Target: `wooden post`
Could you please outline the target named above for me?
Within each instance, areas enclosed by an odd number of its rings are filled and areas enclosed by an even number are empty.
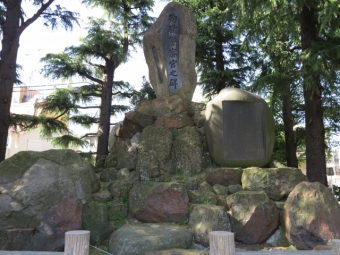
[[[210,255],[235,255],[235,250],[234,233],[225,231],[213,231],[209,233],[210,245]]]
[[[76,230],[74,231],[69,231],[65,233],[65,244],[64,255],[89,255],[89,249],[90,231],[84,230]]]
[[[331,240],[333,245],[333,250],[337,253],[335,254],[340,255],[340,240],[338,239],[333,239]]]

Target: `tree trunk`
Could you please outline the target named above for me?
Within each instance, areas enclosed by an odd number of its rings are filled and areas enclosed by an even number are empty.
[[[108,150],[108,141],[110,130],[111,105],[112,100],[112,96],[113,80],[115,67],[113,61],[109,60],[105,60],[105,67],[104,80],[102,88],[101,100],[100,115],[98,127],[98,132],[97,155],[97,159],[104,155],[108,155],[109,151]]]
[[[220,72],[224,72],[225,68],[225,66],[223,52],[224,51],[222,41],[218,38],[222,35],[217,35],[216,42],[215,41],[216,57],[216,70]],[[223,89],[225,88],[225,81],[222,77],[218,77],[218,81],[216,85],[216,92],[218,93]]]
[[[291,95],[290,86],[289,82],[286,82],[285,89],[283,96],[283,110],[282,108],[283,114],[283,118],[285,134],[285,143],[287,159],[287,166],[289,167],[293,167],[298,168],[298,161],[297,157],[296,152],[297,147],[294,139],[294,133],[293,126],[294,126],[292,114]]]
[[[16,77],[16,64],[17,54],[19,46],[19,36],[18,31],[20,19],[20,8],[22,0],[8,0],[7,5],[6,17],[6,21],[3,30],[3,35],[1,55],[0,78],[0,149],[0,162],[5,159],[7,143],[8,132],[10,121],[10,110],[12,95],[13,85],[15,81]]]
[[[306,151],[307,176],[311,182],[317,181],[327,186],[326,168],[325,145],[325,132],[323,120],[322,97],[322,89],[320,79],[318,75],[306,82],[306,77],[313,74],[311,67],[304,61],[304,83],[303,88],[304,92],[305,108]],[[316,10],[309,6],[304,5],[302,9],[300,17],[301,35],[301,45],[303,51],[309,50],[316,40],[317,32],[316,30],[317,26],[317,20],[315,16]]]

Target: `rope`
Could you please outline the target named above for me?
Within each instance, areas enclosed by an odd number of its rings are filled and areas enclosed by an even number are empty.
[[[107,252],[99,248],[98,248],[95,246],[90,245],[90,247],[91,247],[100,251],[107,254],[112,255],[114,254],[112,254]]]

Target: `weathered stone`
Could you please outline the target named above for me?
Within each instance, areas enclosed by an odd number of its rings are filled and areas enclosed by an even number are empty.
[[[241,184],[241,178],[243,170],[240,168],[227,168],[223,167],[219,168],[214,167],[216,168],[210,168],[206,169],[207,174],[206,179],[207,182],[212,186],[218,184],[226,186],[237,184]]]
[[[95,201],[92,202],[84,206],[83,210],[82,219],[82,223],[83,229],[91,231],[90,238],[90,243],[94,245],[98,245],[102,243],[106,239],[107,239],[112,232],[113,232],[113,228],[109,222],[108,213],[108,208],[106,204]]]
[[[135,169],[136,168],[137,160],[137,145],[135,144],[131,144],[129,140],[125,141],[121,140],[118,139],[115,143],[115,144],[112,150],[106,159],[105,164],[105,168],[110,168],[114,167],[118,169],[125,168],[131,169]]]
[[[82,219],[81,220],[82,210],[82,201],[74,197],[63,197],[61,201],[57,204],[53,206],[45,213],[41,222],[40,226],[37,227],[36,231],[26,249],[30,251],[62,251],[64,247],[65,241],[65,233],[68,231],[81,229]]]
[[[145,114],[137,111],[130,111],[125,114],[125,117],[122,124],[119,129],[118,133],[118,137],[123,140],[129,140],[136,134],[141,132],[143,128],[144,128],[153,124],[155,120],[153,116],[149,114]]]
[[[97,201],[103,203],[107,202],[111,200],[112,200],[112,194],[110,192],[106,191],[101,191],[103,192],[98,192],[93,194],[92,197],[94,201]]]
[[[228,186],[228,190],[230,194],[233,194],[239,191],[242,191],[242,186],[240,184],[236,184],[234,185],[230,185]]]
[[[195,242],[200,243],[205,246],[209,246],[209,233],[212,231],[231,231],[230,223],[229,218],[226,212],[222,206],[208,205],[196,205],[190,215],[188,226],[194,234]]]
[[[142,100],[137,104],[136,111],[146,114],[149,114],[155,116],[161,116],[168,113],[179,114],[183,114],[187,112],[187,105],[185,101],[179,96],[178,95],[174,95],[174,96],[162,98],[158,98],[150,100]]]
[[[217,205],[222,206],[224,207],[226,211],[229,211],[230,210],[229,206],[227,202],[227,199],[228,195],[217,195]]]
[[[4,250],[9,251],[14,250],[19,251],[26,250],[26,249],[32,238],[36,229],[34,228],[28,228],[26,229],[10,229],[0,230],[0,250]]]
[[[188,204],[189,200],[187,193],[183,185],[175,183],[166,183],[144,182],[139,183],[135,183],[129,195],[129,211],[132,215],[135,218],[142,222],[180,222],[186,220],[189,214]]]
[[[185,174],[189,174],[200,173],[202,170],[202,156],[203,150],[200,136],[198,132],[196,127],[185,127],[182,129],[177,131],[173,131],[173,144],[172,148],[171,153],[172,162],[174,162],[176,170],[180,170]]]
[[[290,244],[287,238],[286,238],[284,230],[283,231],[282,227],[279,227],[273,234],[270,238],[267,239],[266,243],[269,244],[270,244],[275,247],[286,247],[290,246]]]
[[[204,127],[205,117],[206,104],[202,103],[192,102],[190,102],[188,109],[188,115],[193,117],[192,118],[195,126],[197,126],[198,128],[202,128]]]
[[[178,249],[187,249],[191,245],[193,237],[191,233],[186,229],[176,225],[170,224],[142,224],[138,225],[126,225],[114,232],[110,237],[109,252],[115,255],[143,255],[148,252],[160,250],[180,248]]]
[[[195,70],[195,42],[197,34],[196,20],[193,14],[187,7],[175,2],[170,2],[164,9],[156,21],[147,31],[144,36],[143,43],[144,55],[149,68],[149,78],[157,97],[168,97],[172,95],[178,95],[187,101],[191,101],[197,82],[197,76]]]
[[[140,138],[140,142],[138,146],[138,153],[137,166],[136,168],[140,175],[140,180],[143,181],[153,180],[157,180],[164,175],[174,172],[174,168],[171,161],[172,134],[172,132],[168,129],[163,127],[147,126],[143,131]]]
[[[318,245],[325,245],[332,239],[340,239],[340,206],[338,202],[334,197],[331,190],[318,182],[308,183],[310,182],[300,182],[291,192],[283,208],[283,218],[286,235],[291,244],[295,246],[298,249],[304,249],[302,250],[312,249]]]
[[[177,128],[177,129],[189,126],[193,126],[193,122],[191,118],[186,114],[182,114],[166,113],[166,114],[159,116],[157,120],[155,121],[154,125],[156,126],[160,126],[168,128]]]
[[[199,255],[209,255],[209,253],[210,252],[206,251],[191,249],[169,249],[171,250],[167,250],[157,251],[148,252],[144,255]]]
[[[279,225],[279,214],[274,203],[273,203],[263,191],[240,191],[227,197],[227,203],[230,209],[228,212],[230,216],[232,233],[233,231],[235,234],[235,240],[248,244],[257,244],[264,243],[273,233]]]
[[[18,153],[6,160],[0,163],[0,229],[27,228],[32,228],[40,226],[43,217],[52,206],[60,204],[64,196],[69,196],[78,199],[84,203],[92,201],[92,193],[96,192],[99,188],[99,182],[96,178],[92,165],[85,161],[76,153],[72,150],[51,150],[49,151],[39,152],[27,151]]]
[[[112,168],[113,167],[109,168],[104,168],[100,175],[100,180],[103,182],[110,182],[116,179],[117,179],[117,174],[118,170],[116,168]]]
[[[308,178],[302,173],[300,169],[294,168],[263,168],[251,167],[243,170],[242,181],[242,186],[243,190],[263,190],[268,195],[270,199],[277,201],[287,197],[293,188],[299,183],[303,181],[308,181]]]
[[[228,195],[228,187],[222,186],[224,185],[217,184],[213,186],[213,189],[217,195]]]
[[[109,142],[108,140],[109,149],[110,153],[112,151],[118,136],[119,129],[120,127],[123,122],[124,121],[119,121],[121,122],[117,122],[112,128],[109,135]]]
[[[192,190],[188,190],[188,194],[190,203],[199,204],[207,204],[216,205],[217,203],[217,198],[216,194],[211,190],[213,189],[209,189],[205,188],[207,189]]]
[[[261,167],[267,164],[271,157],[274,146],[274,131],[275,129],[273,116],[270,109],[265,100],[260,97],[249,92],[234,88],[224,88],[219,95],[209,102],[206,109],[205,130],[210,153],[215,163],[220,166],[233,167],[245,167],[256,166]]]

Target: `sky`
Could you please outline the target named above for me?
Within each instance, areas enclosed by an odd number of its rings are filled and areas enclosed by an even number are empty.
[[[59,53],[69,46],[79,44],[79,39],[86,36],[86,25],[87,17],[92,16],[101,17],[102,13],[100,9],[91,9],[81,4],[81,1],[69,0],[56,0],[56,3],[69,10],[80,13],[81,26],[79,27],[76,25],[72,31],[65,31],[62,27],[57,30],[52,30],[43,25],[41,19],[35,22],[24,31],[20,39],[20,44],[17,61],[24,68],[21,72],[21,80],[28,86],[41,86],[43,85],[65,83],[60,81],[54,81],[43,78],[40,72],[43,65],[39,60],[48,53]],[[131,58],[127,63],[123,64],[116,69],[115,76],[115,80],[123,80],[128,82],[133,85],[138,89],[142,83],[142,76],[148,76],[148,70],[142,49],[140,49],[136,52],[132,52]],[[159,2],[155,5],[154,12],[150,15],[157,17],[167,3]],[[32,15],[36,9],[32,8],[30,1],[22,1],[27,5],[23,7],[28,17]],[[34,87],[34,89],[45,89],[48,93],[48,88]],[[132,69],[134,73],[131,75]]]

